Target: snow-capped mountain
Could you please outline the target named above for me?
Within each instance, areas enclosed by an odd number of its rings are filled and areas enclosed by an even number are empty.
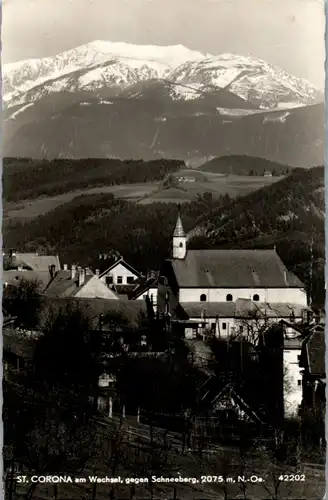
[[[307,81],[291,76],[281,69],[273,66],[257,58],[241,56],[230,53],[226,53],[198,61],[186,62],[170,73],[170,79],[179,84],[186,84],[199,89],[203,87],[215,87],[224,88],[244,99],[265,108],[277,107],[285,103],[308,104],[317,100],[320,94],[316,88]]]
[[[225,89],[260,108],[289,107],[312,104],[322,98],[320,92],[307,81],[290,76],[284,71],[256,58],[236,55],[228,53],[215,56],[191,50],[181,45],[163,47],[157,46],[142,46],[124,43],[116,43],[104,41],[97,41],[66,51],[55,56],[41,59],[34,59],[3,65],[3,74],[4,101],[7,107],[30,102],[55,92],[67,91],[72,92],[92,92],[112,89],[116,93],[140,82],[157,79],[164,80],[172,84],[170,95],[173,100],[183,100],[198,99],[204,95],[220,89]]]
[[[171,70],[188,61],[204,59],[205,55],[199,52],[190,50],[181,45],[163,47],[147,45],[141,46],[124,43],[104,41],[95,41],[61,53],[54,56],[40,59],[31,59],[3,65],[3,87],[4,101],[8,101],[19,94],[50,80],[57,80],[66,75],[74,74],[77,70],[84,70],[86,77],[81,82],[82,88],[86,79],[88,83],[104,80],[111,69],[119,84],[121,79],[125,83],[135,83],[136,73],[139,80],[150,78],[161,78]],[[66,82],[63,78],[62,83],[64,91]],[[103,66],[105,75],[101,75]],[[126,76],[133,76],[130,81]]]

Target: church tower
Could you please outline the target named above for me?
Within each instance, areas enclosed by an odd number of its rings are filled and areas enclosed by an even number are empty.
[[[179,212],[175,228],[173,235],[173,259],[184,259],[186,256],[187,251],[186,244],[186,236],[183,227],[180,215],[180,212]]]

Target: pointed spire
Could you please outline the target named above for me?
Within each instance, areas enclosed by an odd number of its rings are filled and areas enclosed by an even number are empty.
[[[185,233],[183,227],[180,214],[180,205],[176,224],[173,235],[173,237],[185,237]]]

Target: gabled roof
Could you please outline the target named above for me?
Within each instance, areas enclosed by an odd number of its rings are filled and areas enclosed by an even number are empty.
[[[78,270],[76,274],[76,279],[72,280],[71,275],[71,271],[59,271],[50,282],[45,290],[45,294],[51,297],[76,297],[81,290],[93,279],[97,279],[99,282],[99,286],[103,287],[107,289],[106,285],[102,282],[93,274],[86,274],[84,281],[79,287],[78,276]],[[108,295],[113,294],[113,299],[115,296],[115,292],[111,290],[108,290]]]
[[[118,264],[122,265],[128,269],[131,273],[137,275],[135,276],[140,277],[141,275],[139,272],[126,262],[125,262],[123,258],[120,258],[111,264],[111,265],[101,272],[100,276],[102,276],[113,270]]]
[[[14,270],[3,270],[3,283],[7,283],[10,286],[17,286],[20,280],[26,280],[32,282],[34,281],[40,283],[41,292],[45,290],[51,279],[50,275],[49,270],[45,271],[30,271],[26,270],[20,271],[12,269]]]
[[[60,270],[60,263],[58,255],[54,256],[43,255],[39,255],[35,253],[16,253],[10,260],[10,268],[14,269],[20,266],[26,269],[36,271],[45,271],[49,272],[49,266],[54,265],[56,270]]]
[[[303,288],[304,286],[298,278],[292,273],[288,271],[279,257],[275,250],[189,250],[184,260],[172,259],[171,264],[178,284],[180,288],[188,287],[211,288],[215,287],[230,288],[256,288],[269,287],[281,288],[296,287]]]

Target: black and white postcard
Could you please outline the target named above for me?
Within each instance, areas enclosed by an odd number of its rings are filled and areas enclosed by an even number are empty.
[[[324,101],[325,21],[324,0],[2,0],[2,111],[3,213],[2,225],[3,479],[5,500],[318,500],[325,495],[326,440],[325,435],[326,385],[325,362]]]

